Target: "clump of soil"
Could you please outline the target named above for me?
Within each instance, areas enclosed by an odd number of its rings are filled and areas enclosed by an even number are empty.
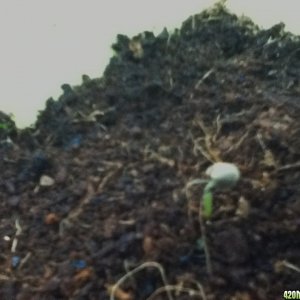
[[[178,292],[158,290],[165,284],[156,268],[147,268],[127,279],[116,291],[115,300],[148,299],[186,299],[281,299],[284,290],[296,290],[300,285],[300,185],[300,129],[299,114],[300,38],[284,31],[284,24],[279,24],[267,30],[260,30],[250,20],[233,15],[222,5],[218,4],[213,8],[191,17],[171,34],[165,29],[158,37],[147,31],[132,38],[119,34],[113,48],[115,53],[101,79],[91,79],[84,75],[82,85],[74,87],[64,84],[62,96],[56,101],[48,99],[45,111],[41,111],[35,126],[19,131],[11,119],[3,113],[0,117],[1,156],[0,207],[0,299],[108,299],[113,286],[121,277],[140,264],[151,261],[159,263],[164,270],[168,284],[177,287]],[[198,204],[202,192],[200,187],[192,190],[192,199],[186,199],[185,186],[190,180],[203,177],[205,169],[215,161],[227,161],[236,164],[242,172],[242,178],[236,187],[225,192],[219,191],[214,194],[214,209],[212,218],[206,223],[207,240],[212,262],[213,274],[209,277],[205,263],[205,255],[198,220]]]

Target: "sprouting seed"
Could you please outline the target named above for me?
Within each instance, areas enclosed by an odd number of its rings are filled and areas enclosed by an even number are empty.
[[[211,216],[213,209],[213,201],[212,190],[217,188],[218,189],[232,188],[236,184],[240,177],[240,173],[239,169],[233,163],[219,162],[215,163],[206,170],[206,174],[210,177],[210,179],[204,188],[202,199],[203,205],[203,210],[204,216],[208,218]]]

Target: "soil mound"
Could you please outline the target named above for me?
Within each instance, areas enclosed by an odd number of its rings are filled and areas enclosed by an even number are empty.
[[[150,267],[126,279],[114,293],[114,299],[121,300],[164,299],[182,300],[187,299],[281,299],[284,290],[296,290],[300,285],[300,118],[299,86],[300,70],[300,38],[285,31],[283,23],[262,31],[247,18],[240,18],[230,13],[221,3],[212,8],[191,17],[172,33],[165,30],[157,36],[150,32],[144,32],[132,38],[120,34],[112,47],[115,52],[102,78],[92,79],[84,75],[82,85],[74,87],[62,85],[63,93],[57,101],[49,98],[34,127],[19,131],[7,115],[0,113],[0,234],[0,299],[30,300],[35,299],[109,299],[114,284],[131,269],[150,261],[161,264],[171,291],[167,292],[158,270]],[[185,187],[190,180],[203,177],[207,167],[218,160],[235,163],[243,174],[240,182],[232,190],[215,192],[213,216],[205,223],[213,273],[210,277],[207,272],[201,232],[198,221],[198,204],[202,192],[201,187],[193,189],[191,199],[186,198]]]

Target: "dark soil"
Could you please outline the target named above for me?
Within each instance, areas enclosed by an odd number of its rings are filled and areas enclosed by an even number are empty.
[[[249,19],[235,17],[220,4],[185,21],[180,29],[171,34],[166,30],[156,37],[149,31],[132,38],[120,34],[113,46],[115,53],[101,79],[91,79],[84,75],[82,85],[74,87],[64,84],[62,96],[56,101],[50,99],[33,127],[22,130],[16,128],[13,121],[2,112],[0,116],[0,170],[0,298],[5,300],[80,299],[108,299],[113,285],[130,270],[148,261],[158,262],[164,270],[169,285],[190,289],[190,293],[182,291],[172,292],[173,300],[202,299],[200,291],[202,285],[207,300],[218,299],[246,300],[253,299],[282,299],[283,291],[300,289],[300,85],[300,38],[284,31],[284,24],[279,24],[267,30],[259,30]],[[240,169],[243,177],[233,189],[215,192],[213,217],[205,224],[213,271],[212,277],[207,274],[201,233],[198,220],[198,203],[201,196],[201,187],[192,189],[192,200],[186,197],[185,186],[192,179],[203,178],[206,168],[217,160],[235,163]],[[164,285],[157,269],[149,267],[131,276],[116,291],[115,300],[144,300]],[[151,299],[170,299],[166,292],[160,290]]]

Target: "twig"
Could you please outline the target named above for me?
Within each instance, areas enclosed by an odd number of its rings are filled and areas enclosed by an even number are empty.
[[[206,149],[211,159],[210,161],[212,162],[221,161],[220,157],[219,156],[219,151],[217,150],[212,149],[212,145],[214,141],[215,143],[215,138],[216,134],[212,134],[208,128],[205,125],[203,121],[199,115],[198,120],[196,120],[196,125],[198,125],[204,134],[204,138],[205,144]]]
[[[228,153],[234,150],[235,151],[239,148],[249,135],[249,133],[250,132],[246,131],[235,144],[234,144],[225,152]]]
[[[62,236],[64,235],[65,228],[71,227],[73,223],[80,215],[84,209],[84,208],[89,202],[92,198],[95,193],[94,187],[93,186],[90,180],[87,184],[86,191],[82,198],[79,201],[79,205],[74,208],[70,211],[66,217],[60,221],[59,226],[59,235]]]
[[[299,273],[300,273],[300,268],[297,266],[285,260],[283,260],[282,263],[282,265],[286,267],[287,268],[291,269]]]
[[[112,178],[117,175],[120,170],[122,166],[123,165],[117,165],[117,167],[113,170],[108,173],[101,181],[99,185],[98,185],[96,189],[96,193],[101,193],[106,185],[107,185]]]
[[[263,163],[268,166],[276,166],[276,164],[275,159],[273,154],[268,148],[265,143],[261,134],[259,132],[256,136],[257,139],[264,153],[264,161]]]
[[[195,280],[189,280],[192,281],[198,288],[198,289],[200,292],[202,296],[203,300],[204,300],[208,299],[206,297],[206,295],[204,291],[203,287],[201,283]]]
[[[151,150],[149,152],[150,156],[149,154],[150,159],[152,159],[156,160],[165,165],[167,165],[172,168],[173,167],[175,166],[175,161],[171,159],[169,159],[163,156],[158,153],[155,152]]]
[[[119,279],[116,284],[112,287],[110,296],[110,300],[115,300],[115,293],[120,287],[127,279],[132,277],[133,275],[146,268],[156,268],[160,272],[162,280],[164,284],[164,286],[168,286],[167,280],[165,274],[163,267],[158,263],[156,262],[146,262],[132,270]],[[170,291],[168,290],[166,290],[167,295],[169,300],[174,300],[174,299]]]
[[[117,163],[113,164],[109,162],[103,162],[108,165],[112,165],[116,166],[116,168],[108,173],[100,182],[96,188],[94,188],[91,178],[89,178],[87,184],[86,191],[82,198],[79,201],[77,206],[71,210],[65,218],[61,220],[60,224],[59,225],[59,235],[62,236],[64,235],[65,228],[71,227],[74,222],[81,214],[84,210],[87,205],[88,205],[95,194],[100,194],[112,178],[118,173],[122,166],[122,164]]]
[[[19,219],[16,219],[15,222],[16,231],[15,236],[13,240],[11,248],[11,252],[14,253],[16,252],[16,248],[18,243],[18,237],[21,235],[22,231],[22,227],[20,226]]]
[[[194,89],[198,89],[200,86],[205,80],[206,79],[214,72],[214,68],[212,68],[204,74],[200,80],[198,80],[198,81],[194,87]]]
[[[146,299],[147,300],[153,300],[154,298],[155,297],[163,292],[170,291],[174,291],[183,293],[187,293],[190,296],[200,296],[201,298],[201,299],[205,300],[207,299],[206,296],[202,290],[198,291],[194,289],[187,288],[179,286],[168,285],[157,289],[151,296]]]
[[[300,168],[300,161],[298,162],[296,162],[292,164],[288,164],[277,168],[276,171],[286,171],[288,170]]]
[[[192,137],[192,141],[194,145],[193,146],[193,153],[196,157],[197,155],[197,151],[199,151],[209,162],[214,163],[214,160],[208,152],[204,150],[204,149],[199,143],[199,141],[205,139],[202,137],[198,138],[195,139],[193,138]]]
[[[19,271],[29,259],[31,257],[32,253],[30,252],[28,252],[25,257],[21,260],[19,265],[18,267]]]

